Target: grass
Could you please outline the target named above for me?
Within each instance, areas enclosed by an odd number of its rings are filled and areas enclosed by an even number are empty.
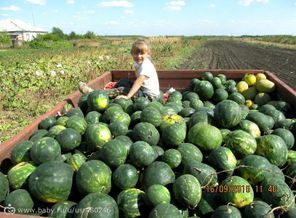
[[[101,40],[99,47],[95,46],[89,42],[79,47],[42,49],[10,49],[0,52],[0,143],[4,142],[15,135],[35,118],[48,111],[56,104],[64,99],[72,92],[77,89],[77,85],[79,81],[89,81],[95,78],[104,72],[116,69],[132,69],[133,63],[130,54],[130,47],[136,37],[106,37]],[[201,44],[203,40],[193,37],[189,38],[183,37],[153,37],[148,39],[151,45],[152,55],[152,59],[157,69],[176,69],[192,52],[196,48]]]

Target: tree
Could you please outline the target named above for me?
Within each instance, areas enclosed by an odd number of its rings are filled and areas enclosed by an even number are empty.
[[[66,38],[66,36],[61,29],[57,27],[53,27],[52,30],[52,34],[57,36],[58,38],[62,39]]]
[[[78,36],[75,32],[72,31],[69,35],[69,39],[75,39],[79,38],[79,34]]]
[[[96,34],[94,32],[88,31],[85,35],[84,33],[84,38],[91,39],[95,39],[96,38]]]
[[[8,44],[12,41],[11,40],[8,34],[6,33],[8,32],[2,32],[4,33],[0,33],[0,43],[3,44]]]

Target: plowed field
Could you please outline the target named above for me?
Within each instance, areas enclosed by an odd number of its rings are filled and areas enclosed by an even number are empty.
[[[233,41],[220,40],[218,41],[208,41],[200,50],[195,52],[190,59],[185,61],[180,68],[199,69],[261,69],[275,73],[277,76],[294,89],[296,89],[296,50],[271,47],[250,44]]]

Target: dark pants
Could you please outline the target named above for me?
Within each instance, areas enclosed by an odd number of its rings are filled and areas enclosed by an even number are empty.
[[[114,98],[118,96],[119,95],[126,95],[128,94],[130,90],[133,85],[133,82],[127,79],[120,79],[116,84],[113,89],[109,90],[107,90],[108,94],[110,98]],[[150,99],[150,100],[154,100],[153,99],[152,97],[145,94],[143,92],[140,87],[140,89],[134,94],[133,99],[140,97],[146,97]]]

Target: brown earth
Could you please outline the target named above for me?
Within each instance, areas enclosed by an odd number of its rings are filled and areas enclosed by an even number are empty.
[[[180,68],[183,69],[187,68],[190,69],[261,69],[275,73],[278,77],[294,89],[296,89],[296,49],[288,49],[262,45],[245,43],[235,41],[219,40],[205,42],[203,47],[195,52],[191,57],[182,64]]]

